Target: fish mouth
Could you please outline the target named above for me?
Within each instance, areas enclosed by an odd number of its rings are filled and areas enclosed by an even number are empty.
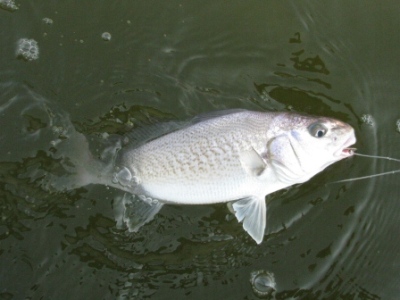
[[[356,143],[356,139],[354,135],[351,135],[346,141],[340,148],[339,150],[334,153],[335,156],[343,158],[353,156],[356,149],[357,148],[349,147],[352,145]]]

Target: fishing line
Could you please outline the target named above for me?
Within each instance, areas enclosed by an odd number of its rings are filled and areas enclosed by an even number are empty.
[[[398,173],[400,173],[400,170],[393,170],[395,171],[390,171],[376,174],[372,175],[362,176],[363,177],[358,177],[347,179],[331,182],[330,183],[330,184],[334,183],[338,183],[354,181],[366,179],[380,176],[393,174]]]
[[[400,173],[400,170],[395,170],[391,171],[370,175],[358,177],[347,179],[340,180],[332,182],[329,183],[339,183],[348,182],[366,179],[380,176],[389,175],[397,173]],[[400,159],[391,158],[391,157],[378,156],[362,154],[353,152],[353,155],[370,158],[382,159],[400,162]]]
[[[389,157],[379,156],[370,155],[362,154],[354,152],[353,155],[364,157],[374,158],[379,159],[383,159],[395,161],[400,162],[400,159],[397,159]]]

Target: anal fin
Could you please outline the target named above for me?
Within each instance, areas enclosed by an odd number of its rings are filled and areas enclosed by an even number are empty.
[[[259,244],[261,243],[263,239],[266,226],[266,205],[264,197],[258,197],[252,196],[237,201],[232,204],[233,209],[236,217],[238,221],[243,223],[243,227],[248,234]]]
[[[121,209],[118,210],[116,218],[117,220],[117,226],[121,226],[123,222],[128,228],[129,232],[136,232],[145,224],[153,220],[154,216],[159,212],[163,205],[160,201],[152,199],[148,197],[142,196],[136,197],[130,194],[125,194],[121,200],[119,204]]]

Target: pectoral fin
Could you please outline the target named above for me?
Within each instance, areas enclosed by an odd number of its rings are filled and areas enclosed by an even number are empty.
[[[266,205],[264,197],[250,197],[239,200],[232,204],[233,209],[236,217],[239,222],[243,222],[243,227],[254,240],[259,244],[262,242],[264,235],[266,224]]]
[[[257,176],[261,175],[267,166],[266,163],[260,155],[256,151],[253,147],[251,149],[240,154],[240,161],[242,166],[249,174],[253,176]]]
[[[128,228],[129,232],[136,232],[145,224],[151,221],[158,212],[162,208],[163,204],[157,200],[142,196],[141,199],[139,199],[133,195],[125,194],[119,203],[118,216],[116,216],[117,222],[117,226],[121,226],[124,222]]]

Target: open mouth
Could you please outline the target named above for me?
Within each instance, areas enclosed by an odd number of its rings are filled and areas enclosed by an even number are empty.
[[[348,147],[356,143],[356,139],[353,134],[349,139],[345,142],[344,147],[340,153],[346,157],[352,156],[354,153],[356,149],[357,148],[350,147]]]
[[[342,150],[342,153],[347,156],[349,156],[353,155],[356,150],[356,148],[346,148]]]
[[[351,135],[351,136],[344,144],[341,148],[341,149],[336,152],[335,155],[336,156],[348,157],[353,155],[356,149],[357,148],[351,147],[350,146],[356,143],[356,139],[354,135]]]

